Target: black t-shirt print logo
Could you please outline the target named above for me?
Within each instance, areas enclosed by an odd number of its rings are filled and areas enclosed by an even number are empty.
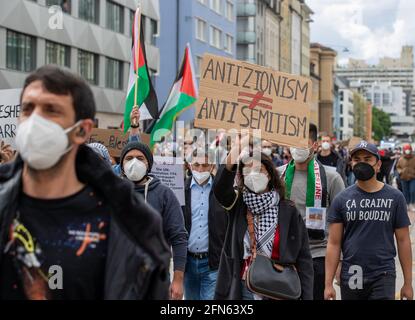
[[[105,222],[100,222],[98,225],[98,231],[92,231],[92,223],[86,223],[85,230],[69,230],[69,235],[74,235],[76,240],[80,242],[80,245],[76,252],[76,256],[82,256],[88,248],[95,249],[97,245],[102,241],[107,240],[107,235],[103,232],[99,232],[105,228]]]

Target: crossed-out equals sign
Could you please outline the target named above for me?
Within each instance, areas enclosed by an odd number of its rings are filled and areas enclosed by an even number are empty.
[[[241,98],[238,98],[238,102],[248,104],[249,109],[253,109],[258,106],[259,107],[264,108],[270,110],[272,110],[272,106],[268,104],[261,102],[266,102],[271,103],[274,101],[270,98],[268,98],[264,97],[264,92],[260,91],[259,90],[256,94],[252,94],[247,92],[239,92],[238,95]]]

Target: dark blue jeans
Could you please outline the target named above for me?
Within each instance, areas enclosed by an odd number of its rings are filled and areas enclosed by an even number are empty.
[[[402,191],[405,197],[407,204],[415,204],[415,179],[413,179],[408,181],[402,180],[401,181],[402,187]]]
[[[375,279],[370,281],[363,281],[363,289],[351,289],[346,281],[344,284],[342,280],[341,286],[341,299],[344,300],[395,300],[395,294],[396,276],[394,273],[386,272],[379,276]]]
[[[186,267],[184,275],[184,294],[186,300],[213,300],[214,296],[215,289],[217,277],[217,270],[210,270],[208,262],[208,258],[200,259],[195,258],[188,255],[187,260]]]

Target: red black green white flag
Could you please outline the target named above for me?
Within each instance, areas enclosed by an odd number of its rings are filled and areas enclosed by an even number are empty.
[[[138,8],[135,14],[133,26],[133,41],[128,88],[124,114],[124,132],[127,132],[130,127],[130,114],[134,106],[139,106],[141,120],[152,119],[158,119],[158,106],[157,97],[152,85],[149,74],[147,64],[146,54],[140,8]]]
[[[174,83],[171,90],[168,98],[160,114],[159,118],[151,130],[150,145],[151,147],[163,137],[171,132],[174,123],[175,123],[177,116],[196,102],[198,96],[197,85],[195,79],[194,69],[191,52],[189,43],[187,44],[182,62]]]

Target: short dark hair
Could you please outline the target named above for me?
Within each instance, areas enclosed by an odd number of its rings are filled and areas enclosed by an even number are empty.
[[[285,200],[285,185],[272,161],[272,159],[263,153],[261,153],[261,164],[263,164],[269,175],[270,179],[268,185],[268,189],[271,190],[275,189],[275,190],[279,195],[281,200]],[[243,174],[244,162],[240,161],[239,165],[239,169],[238,173],[241,178],[240,180],[239,189],[242,190],[244,185],[243,178]]]
[[[309,139],[310,139],[314,142],[318,141],[317,140],[318,134],[317,126],[315,125],[316,124],[310,123],[309,128]]]
[[[94,97],[92,91],[86,81],[79,76],[75,75],[68,69],[63,68],[53,65],[46,65],[41,67],[32,73],[26,78],[21,95],[20,100],[21,101],[25,90],[30,84],[36,81],[41,81],[44,88],[49,92],[59,95],[69,95],[72,97],[75,114],[75,121],[78,121],[82,119],[95,119],[96,107]]]

